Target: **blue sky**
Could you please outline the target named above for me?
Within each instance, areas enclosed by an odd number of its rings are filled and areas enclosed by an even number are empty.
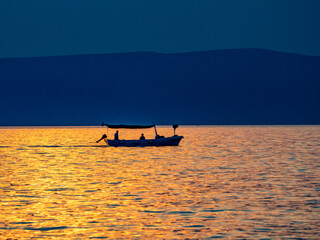
[[[320,55],[320,0],[314,0],[149,0],[5,0],[0,0],[0,57],[19,57],[65,55],[95,53],[131,52],[138,51],[152,51],[168,53],[237,48],[259,48],[310,55]]]

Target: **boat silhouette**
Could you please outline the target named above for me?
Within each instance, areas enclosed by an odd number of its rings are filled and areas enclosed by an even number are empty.
[[[152,126],[155,130],[155,138],[153,139],[145,139],[143,133],[140,138],[141,139],[131,140],[122,140],[118,139],[118,136],[116,132],[115,137],[115,139],[107,139],[107,135],[105,133],[97,142],[97,143],[104,139],[106,143],[110,146],[121,147],[130,147],[161,146],[178,146],[183,137],[184,136],[179,136],[175,134],[175,131],[178,126],[179,125],[175,124],[173,126],[174,131],[174,135],[170,137],[166,137],[158,135],[157,131],[156,126],[155,124],[151,125],[128,125],[122,124],[118,125],[114,125],[102,123],[102,126],[105,126],[112,129],[141,129],[152,128]]]

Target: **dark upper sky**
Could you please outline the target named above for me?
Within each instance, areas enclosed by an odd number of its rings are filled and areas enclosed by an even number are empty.
[[[320,55],[320,0],[314,0],[26,0],[0,0],[0,57],[13,57],[67,55],[89,53],[130,52],[137,51],[178,52],[238,48],[260,48],[311,55]]]

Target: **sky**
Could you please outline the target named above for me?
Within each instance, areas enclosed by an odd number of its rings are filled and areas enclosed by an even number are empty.
[[[259,48],[293,53],[320,56],[320,0],[315,0],[0,0],[0,58],[46,56],[146,51],[166,53],[242,48]]]

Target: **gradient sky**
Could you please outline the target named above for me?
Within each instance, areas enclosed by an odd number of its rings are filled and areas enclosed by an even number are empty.
[[[0,0],[0,57],[18,57],[64,55],[95,53],[130,52],[134,51],[179,52],[236,48],[259,48],[310,55],[320,55],[320,0],[315,0]]]

